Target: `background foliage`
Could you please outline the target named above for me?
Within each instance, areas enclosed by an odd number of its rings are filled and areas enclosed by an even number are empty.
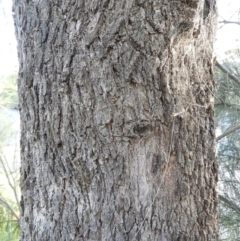
[[[19,188],[19,155],[18,148],[19,150],[18,137],[19,130],[18,119],[18,108],[17,85],[17,73],[15,72],[1,79],[0,84],[0,156],[0,228],[0,241],[14,241],[19,240],[19,235],[20,231],[19,224],[19,202],[18,197],[20,193]]]
[[[240,240],[240,163],[240,141],[239,137],[240,121],[240,67],[238,62],[240,59],[240,53],[239,49],[235,49],[226,53],[226,57],[221,64],[217,63],[216,72],[216,76],[218,87],[215,103],[215,115],[217,131],[221,133],[230,133],[217,141],[217,145],[219,165],[219,201],[220,199],[219,208],[220,234],[220,239],[231,241]]]

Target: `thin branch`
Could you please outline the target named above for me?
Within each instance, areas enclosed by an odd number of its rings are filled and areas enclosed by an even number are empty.
[[[229,107],[231,109],[233,109],[239,111],[240,111],[240,106],[239,105],[231,104],[227,103],[220,99],[217,99],[222,102],[220,103],[215,103],[215,108],[217,106],[222,107],[220,106]]]
[[[219,154],[218,157],[224,157],[222,158],[227,157],[229,160],[229,158],[233,158],[235,160],[240,160],[240,157],[239,157],[232,155],[223,155]]]
[[[219,200],[220,200],[226,204],[228,205],[228,207],[235,211],[239,214],[240,214],[240,207],[232,201],[220,194],[219,195]]]
[[[6,201],[0,197],[0,204],[1,204],[12,213],[13,217],[14,215],[17,220],[19,223],[19,218],[17,214],[16,213],[7,202],[8,201]]]
[[[0,225],[2,223],[15,222],[20,222],[17,220],[12,219],[14,220],[1,221],[0,220]]]
[[[215,63],[216,67],[217,67],[223,72],[227,74],[229,78],[233,80],[233,81],[239,85],[240,85],[240,80],[237,78],[227,70],[217,61],[216,60],[216,65]]]
[[[17,189],[16,180],[13,176],[13,174],[11,174],[13,180],[14,186],[14,190],[13,188],[15,198],[17,203],[18,209],[19,211],[20,209],[20,204],[17,192]],[[15,145],[14,157],[14,161],[16,161],[16,157],[17,143]]]
[[[238,181],[228,180],[222,179],[217,180],[220,182],[224,182],[232,184],[230,183],[239,184],[240,184],[240,182]]]
[[[10,170],[9,165],[7,163],[5,155],[3,155],[3,156],[5,160],[5,163],[2,157],[0,155],[0,163],[1,163],[6,177],[8,181],[9,186],[12,188],[13,188],[13,186],[9,176]],[[1,151],[3,154],[2,148]],[[6,162],[6,166],[5,164]]]
[[[240,124],[236,126],[227,131],[221,135],[216,138],[216,141],[218,141],[232,133],[235,132],[235,131],[240,129]]]
[[[12,190],[13,190],[15,199],[17,203],[18,208],[20,211],[20,205],[17,193],[17,189],[14,177],[13,176],[10,168],[6,159],[5,154],[4,156],[5,162],[0,156],[0,163],[1,163],[6,177],[8,181],[8,183]],[[12,179],[12,181],[10,180]],[[13,183],[11,182],[13,181]],[[10,178],[11,176],[11,179]]]
[[[219,23],[226,24],[235,24],[240,25],[240,22],[234,21],[222,20],[224,21],[220,21]]]

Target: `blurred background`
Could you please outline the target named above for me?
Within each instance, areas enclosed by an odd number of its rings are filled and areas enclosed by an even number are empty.
[[[20,165],[19,140],[20,124],[18,107],[17,84],[17,80],[18,62],[14,27],[12,15],[12,1],[6,0],[0,0],[0,81],[0,240],[2,241],[19,240],[19,198],[20,194],[19,181],[19,169]]]
[[[219,230],[220,240],[236,241],[240,241],[240,137],[240,44],[240,0],[217,0],[219,16],[217,33],[215,45],[215,53],[216,59],[215,70],[216,80],[218,88],[215,98],[215,116],[217,143],[217,149],[220,172],[219,175]],[[18,64],[14,25],[12,17],[12,1],[8,0],[0,0],[0,32],[1,36],[0,41],[0,241],[15,241],[19,240],[19,199],[20,195],[19,180],[20,156],[19,138],[20,126],[17,90],[17,78]]]

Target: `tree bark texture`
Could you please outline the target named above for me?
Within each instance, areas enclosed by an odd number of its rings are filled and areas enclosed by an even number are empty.
[[[124,241],[145,240],[154,241],[217,240],[217,199],[216,186],[218,170],[215,155],[215,145],[213,113],[213,97],[215,89],[212,55],[216,18],[215,0],[190,0],[186,1],[156,0],[71,0],[67,1],[55,0],[15,0],[13,5],[20,65],[19,76],[19,94],[21,114],[21,153],[22,159],[21,174],[22,206],[21,215],[22,241],[99,241]]]

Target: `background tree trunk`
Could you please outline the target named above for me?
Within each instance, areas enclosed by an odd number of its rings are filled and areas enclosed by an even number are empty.
[[[18,1],[14,0],[15,21],[20,63],[19,80],[19,91],[21,114],[21,145],[22,163],[21,172],[22,206],[21,221],[22,233],[21,240],[46,241],[77,240],[90,241],[159,240],[163,241],[182,240],[217,240],[217,195],[216,191],[217,169],[215,154],[213,111],[213,96],[215,88],[213,77],[212,49],[215,27],[215,0],[168,1],[170,0],[112,0],[66,1],[54,0]]]

